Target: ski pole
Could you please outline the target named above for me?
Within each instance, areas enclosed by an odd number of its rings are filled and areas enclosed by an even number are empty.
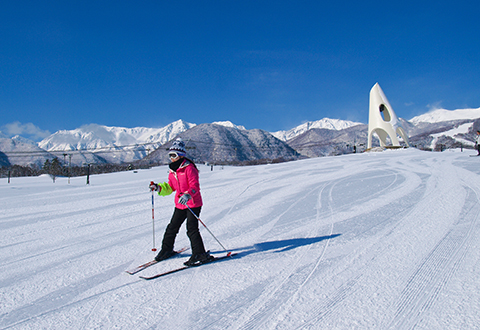
[[[232,252],[229,252],[223,245],[215,236],[209,229],[205,224],[193,211],[189,206],[187,206],[190,211],[197,219],[207,230],[212,236],[219,244],[224,250],[226,253],[227,251],[227,256],[230,256]]]
[[[156,247],[155,246],[155,229],[154,212],[154,190],[152,190],[152,222],[153,244],[152,251],[157,251]]]

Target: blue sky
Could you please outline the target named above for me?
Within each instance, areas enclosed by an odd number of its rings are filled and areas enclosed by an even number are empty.
[[[480,4],[475,1],[268,1],[228,0],[74,1],[2,1],[0,8],[0,130],[9,135],[14,133],[37,139],[61,129],[73,129],[89,123],[128,127],[160,127],[179,119],[198,124],[222,120],[229,120],[248,129],[259,128],[269,131],[289,129],[306,121],[318,120],[325,117],[368,122],[368,94],[374,83],[379,82],[397,115],[407,119],[435,108],[480,108]]]

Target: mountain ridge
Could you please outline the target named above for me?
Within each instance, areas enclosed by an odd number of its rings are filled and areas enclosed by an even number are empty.
[[[336,119],[325,118],[315,121],[309,121],[293,128],[289,130],[283,130],[270,133],[279,139],[283,141],[287,141],[292,139],[306,132],[311,129],[318,128],[323,129],[338,130],[342,130],[354,126],[359,125],[363,125],[362,123]]]
[[[416,124],[423,122],[431,123],[435,123],[456,120],[464,120],[475,119],[480,118],[480,108],[468,108],[464,109],[449,110],[445,109],[436,109],[415,117],[409,120],[409,122]]]
[[[297,159],[300,155],[286,143],[274,137],[273,135],[266,131],[258,129],[246,130],[233,127],[215,124],[200,124],[191,129],[181,133],[178,137],[182,138],[186,144],[187,152],[188,157],[192,158],[197,162],[207,162],[219,164],[238,163],[243,163],[255,160],[270,160],[277,159],[290,160]],[[145,158],[145,161],[156,163],[168,163],[168,156],[166,150],[173,144],[173,140],[164,145]]]
[[[279,140],[297,152],[296,157],[288,153],[281,155],[262,153],[256,154],[241,150],[243,154],[249,156],[235,156],[223,157],[238,161],[257,160],[261,157],[286,158],[326,156],[365,150],[367,124],[337,119],[324,118],[317,121],[309,121],[286,131],[269,132],[258,130],[248,130],[229,121],[219,121],[208,124],[192,124],[180,119],[160,128],[137,127],[133,128],[117,127],[94,124],[86,125],[73,130],[61,130],[44,139],[37,144],[30,140],[17,136],[10,139],[0,132],[1,166],[36,164],[38,166],[47,159],[67,153],[72,155],[72,164],[79,165],[89,163],[106,164],[111,163],[116,164],[134,162],[144,158],[176,137],[198,126],[211,132],[195,133],[199,136],[208,137],[216,131],[216,140],[208,138],[212,145],[238,145],[237,149],[229,152],[236,154],[242,145],[236,138],[243,140],[245,149],[259,147],[261,143],[252,141],[262,136],[273,145],[272,138]],[[412,145],[422,149],[435,150],[439,144],[440,148],[457,147],[474,147],[474,137],[473,132],[480,128],[480,108],[470,108],[453,110],[437,109],[415,117],[408,121],[400,118]],[[200,160],[217,161],[221,160],[213,149],[204,145],[204,155],[197,154]],[[25,156],[33,152],[42,154],[39,158]],[[217,129],[213,126],[225,127],[229,129]],[[245,133],[236,135],[235,130]],[[220,131],[227,136],[220,136]],[[21,152],[26,154],[23,158]]]

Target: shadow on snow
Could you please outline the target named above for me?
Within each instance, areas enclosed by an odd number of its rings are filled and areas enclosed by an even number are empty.
[[[274,253],[284,252],[303,246],[314,244],[328,239],[332,239],[337,237],[342,234],[335,234],[331,235],[318,237],[306,238],[298,238],[265,242],[255,244],[252,246],[234,249],[230,250],[232,252],[237,252],[235,257],[238,258],[246,256],[255,253],[270,251]]]

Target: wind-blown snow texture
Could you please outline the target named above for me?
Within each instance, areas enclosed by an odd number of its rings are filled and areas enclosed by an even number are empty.
[[[224,245],[239,254],[237,258],[191,269],[155,280],[144,281],[123,271],[153,258],[152,244],[151,196],[148,190],[149,180],[164,181],[167,175],[166,167],[90,177],[90,186],[85,186],[85,178],[59,179],[54,184],[49,177],[13,178],[10,184],[2,180],[0,186],[0,231],[0,329],[413,329],[475,329],[480,323],[480,219],[480,158],[468,156],[474,151],[433,153],[410,149],[311,159],[287,163],[250,167],[201,168],[200,176],[205,204],[201,218]],[[156,236],[158,242],[173,210],[172,197],[155,197]],[[182,257],[168,260],[139,273],[147,275],[177,267],[189,254],[185,252]],[[223,251],[208,232],[202,229],[206,247],[219,254]],[[177,239],[177,248],[189,244],[183,227]]]

